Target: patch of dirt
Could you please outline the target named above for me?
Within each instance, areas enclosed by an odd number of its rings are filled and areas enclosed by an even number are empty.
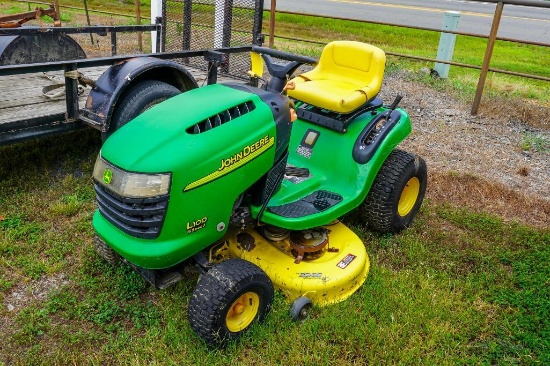
[[[480,115],[476,116],[470,114],[471,106],[459,101],[447,93],[438,91],[414,81],[405,72],[386,76],[380,95],[389,104],[398,93],[404,97],[400,105],[410,113],[414,132],[402,143],[401,148],[417,153],[426,160],[429,171],[429,179],[427,197],[440,201],[449,201],[457,205],[499,215],[504,218],[542,227],[549,227],[550,217],[550,147],[538,151],[532,148],[526,151],[522,147],[527,136],[536,136],[537,140],[550,144],[550,108],[529,103],[521,103],[499,99],[482,102]]]
[[[45,277],[41,277],[40,279],[20,284],[14,288],[3,298],[2,305],[9,312],[15,312],[26,306],[33,301],[44,301],[51,292],[69,284],[69,281],[64,274],[60,273],[53,276]]]

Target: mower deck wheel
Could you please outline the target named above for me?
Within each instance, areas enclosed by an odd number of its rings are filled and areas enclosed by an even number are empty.
[[[192,329],[210,346],[223,347],[230,341],[238,339],[256,322],[262,322],[267,315],[273,302],[274,290],[272,282],[262,269],[254,264],[241,259],[229,259],[215,266],[199,279],[188,305],[188,316]]]
[[[313,305],[312,301],[308,297],[301,296],[294,301],[291,306],[290,310],[290,314],[292,321],[304,321],[308,316],[311,309]]]
[[[419,156],[401,150],[395,149],[388,157],[380,169],[365,200],[360,209],[363,218],[370,228],[381,233],[388,233],[397,232],[409,226],[421,206],[427,185],[427,169],[425,161]]]

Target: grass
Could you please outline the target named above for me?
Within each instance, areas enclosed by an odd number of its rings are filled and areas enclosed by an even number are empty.
[[[550,152],[550,141],[543,136],[539,134],[531,132],[526,132],[523,136],[521,146],[522,150],[527,151],[532,150],[545,153]]]
[[[295,364],[543,364],[550,362],[550,321],[548,315],[550,304],[550,231],[504,221],[497,217],[461,209],[447,202],[427,200],[412,228],[397,235],[379,235],[368,232],[353,214],[344,219],[365,242],[371,259],[371,271],[365,285],[347,301],[330,307],[314,309],[310,319],[300,324],[291,323],[288,316],[289,304],[277,293],[274,308],[264,325],[255,327],[243,340],[222,351],[209,349],[194,335],[186,319],[186,306],[197,277],[193,275],[165,291],[153,290],[127,266],[111,267],[101,260],[93,249],[91,219],[95,206],[90,174],[100,145],[99,133],[89,130],[0,149],[0,217],[0,295],[3,338],[0,342],[0,361],[9,364],[221,364],[282,364],[290,360]]]

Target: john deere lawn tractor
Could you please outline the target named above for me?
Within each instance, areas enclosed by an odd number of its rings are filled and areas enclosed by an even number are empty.
[[[422,158],[395,148],[411,131],[410,118],[404,110],[397,108],[399,97],[388,107],[378,97],[385,66],[385,53],[377,47],[359,42],[337,41],[327,45],[314,69],[289,79],[302,63],[317,61],[259,47],[254,48],[253,60],[264,60],[271,78],[260,88],[239,84],[216,84],[192,90],[162,102],[131,121],[107,139],[96,161],[93,175],[99,209],[93,219],[96,249],[105,259],[113,264],[122,259],[131,265],[156,287],[163,288],[183,278],[185,266],[192,264],[202,273],[188,305],[188,317],[193,330],[210,345],[221,345],[238,338],[254,323],[263,321],[271,308],[275,287],[292,302],[291,317],[302,319],[313,304],[323,306],[346,300],[364,283],[369,269],[369,262],[364,243],[338,219],[356,209],[369,227],[380,232],[396,232],[409,226],[422,202],[426,187],[426,166]],[[253,68],[253,77],[261,77],[262,66]],[[284,64],[271,57],[292,60]]]

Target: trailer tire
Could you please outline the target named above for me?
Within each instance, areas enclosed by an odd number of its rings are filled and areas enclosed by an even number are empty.
[[[210,347],[223,347],[229,342],[239,338],[256,322],[263,322],[270,310],[273,301],[274,293],[273,284],[265,272],[253,263],[237,258],[224,261],[214,267],[200,278],[194,290],[188,305],[188,317],[191,327]]]
[[[104,140],[114,132],[134,118],[155,105],[181,93],[179,89],[168,83],[156,80],[146,80],[138,83],[125,92],[120,101],[115,106],[113,117],[110,123],[108,132],[103,135]]]
[[[425,161],[419,156],[401,150],[395,149],[388,157],[380,169],[371,187],[366,199],[360,207],[360,212],[368,227],[378,232],[385,233],[393,233],[398,232],[408,227],[419,210],[423,200],[427,184],[427,169]]]

